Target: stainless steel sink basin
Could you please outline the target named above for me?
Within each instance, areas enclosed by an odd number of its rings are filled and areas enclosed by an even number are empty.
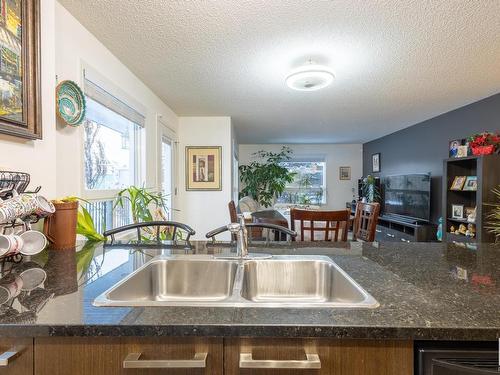
[[[275,256],[271,259],[261,260],[225,260],[194,256],[158,256],[101,295],[93,302],[97,306],[172,306],[245,307],[291,307],[296,308],[309,307],[368,308],[378,307],[378,302],[360,286],[329,258],[325,256]]]
[[[234,261],[226,261],[210,259],[194,259],[156,258],[151,261],[133,273],[96,300],[96,304],[109,304],[117,306],[135,306],[154,305],[166,303],[185,305],[186,303],[211,302],[221,301],[231,296],[236,273],[238,268],[238,263]]]
[[[325,304],[339,306],[343,305],[354,306],[364,303],[368,295],[358,285],[333,262],[324,260],[284,259],[283,260],[255,261],[249,261],[244,264],[244,272],[243,285],[241,293],[242,297],[253,302],[277,305],[290,305],[303,304],[310,305]]]

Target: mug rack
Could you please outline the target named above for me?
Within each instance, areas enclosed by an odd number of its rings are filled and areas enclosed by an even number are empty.
[[[17,194],[25,193],[28,194],[36,194],[41,190],[41,186],[37,186],[33,191],[26,191],[27,188],[30,182],[30,177],[29,173],[9,171],[0,171],[0,202],[11,198]],[[21,232],[31,230],[31,225],[36,223],[41,219],[36,215],[32,215],[22,219],[16,219],[10,222],[0,224],[0,234],[4,234],[9,230],[15,232],[17,228],[21,228]],[[23,256],[19,254],[12,255],[0,256],[0,262],[2,269],[6,262],[10,262],[17,263],[21,261]]]

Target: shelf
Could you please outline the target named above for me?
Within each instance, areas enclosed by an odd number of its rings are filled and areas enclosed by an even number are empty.
[[[458,222],[466,224],[474,224],[475,226],[475,222],[469,222],[467,219],[463,218],[462,219],[458,218],[447,218],[447,220],[452,221]]]
[[[446,236],[447,241],[470,242],[476,242],[476,238],[469,237],[461,234],[456,234],[454,233],[448,232],[447,231]]]

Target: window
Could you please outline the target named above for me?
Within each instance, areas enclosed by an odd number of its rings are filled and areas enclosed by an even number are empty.
[[[85,185],[86,190],[118,190],[136,183],[138,179],[137,171],[138,159],[137,161],[138,152],[139,126],[131,121],[87,96],[87,113],[84,125],[85,134],[84,143]]]
[[[278,203],[305,204],[326,204],[326,176],[325,172],[326,168],[326,161],[316,160],[318,161],[288,161],[281,164],[291,172],[297,173],[296,174],[294,181],[286,187],[285,191],[278,200]]]
[[[132,222],[130,207],[114,207],[114,200],[118,191],[131,185],[138,185],[140,180],[139,169],[141,158],[141,134],[145,125],[145,117],[136,110],[112,93],[121,94],[119,89],[114,87],[93,71],[84,69],[84,88],[87,110],[84,124],[83,163],[83,186],[85,193],[85,198],[93,200],[85,205],[94,221],[97,231],[102,233],[104,230],[128,224]]]

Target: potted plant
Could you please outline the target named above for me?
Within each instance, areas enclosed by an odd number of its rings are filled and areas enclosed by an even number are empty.
[[[376,180],[374,176],[370,175],[368,175],[368,176],[364,178],[362,182],[362,186],[363,198],[369,203],[371,203],[376,202],[380,200],[380,193],[379,189],[376,184]]]
[[[75,196],[71,196],[51,201],[56,209],[55,213],[51,216],[46,218],[44,224],[44,232],[51,243],[52,249],[70,249],[75,247],[76,243],[76,234],[84,235],[89,241],[104,241],[105,239],[101,234],[97,232],[92,218],[88,211],[79,201],[87,202]]]
[[[145,222],[159,220],[166,221],[169,209],[167,204],[168,200],[167,196],[161,193],[156,193],[148,191],[145,187],[131,186],[122,190],[118,193],[114,207],[120,206],[123,209],[125,202],[129,202],[131,210],[133,223]],[[172,234],[169,227],[165,227],[161,229],[160,238],[163,240],[172,239]],[[145,227],[142,231],[151,236],[156,235],[151,228]],[[177,231],[177,236],[181,237],[182,233]]]
[[[487,216],[486,228],[490,233],[494,234],[497,242],[500,241],[500,185],[492,191],[497,198],[497,202],[490,204],[491,210]]]
[[[500,136],[498,133],[484,132],[479,134],[476,134],[468,138],[470,148],[473,154],[477,156],[482,155],[488,155],[492,154],[498,150],[500,146]]]
[[[249,165],[242,165],[239,167],[240,179],[244,186],[241,192],[241,196],[249,196],[256,200],[262,207],[268,207],[272,205],[275,198],[278,198],[284,191],[287,184],[293,182],[294,178],[296,174],[288,171],[289,170],[280,164],[291,159],[292,150],[289,147],[283,146],[280,152],[276,153],[262,150],[252,154],[261,160],[251,162]]]

